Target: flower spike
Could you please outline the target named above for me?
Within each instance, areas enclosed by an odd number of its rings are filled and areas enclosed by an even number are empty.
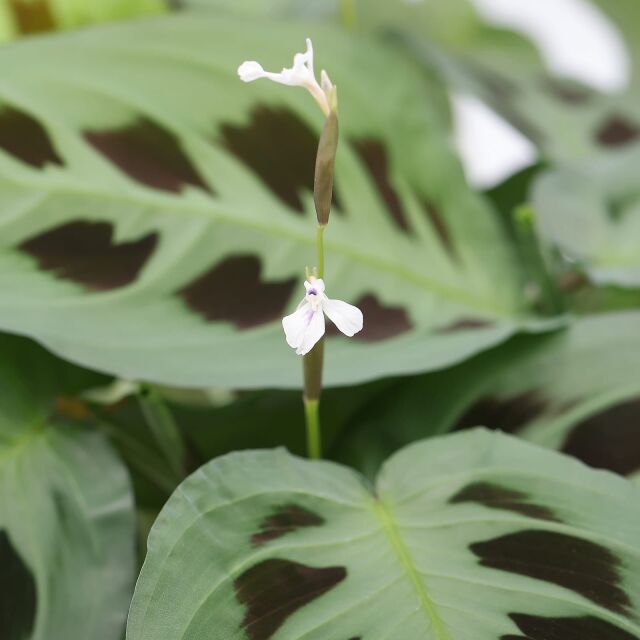
[[[315,75],[313,46],[311,41],[308,37],[306,41],[307,47],[306,52],[295,54],[292,68],[285,68],[279,73],[265,71],[257,61],[245,61],[238,67],[238,76],[245,82],[251,82],[261,78],[266,78],[278,83],[291,86],[300,86],[306,88],[316,100],[326,117],[335,109],[335,88],[324,69],[321,73],[321,85],[317,80]]]
[[[322,337],[325,332],[325,313],[343,334],[351,337],[363,328],[363,314],[358,308],[345,302],[328,298],[325,293],[325,285],[322,279],[311,276],[304,283],[306,294],[294,313],[283,318],[282,322],[287,342],[300,355],[306,355]]]

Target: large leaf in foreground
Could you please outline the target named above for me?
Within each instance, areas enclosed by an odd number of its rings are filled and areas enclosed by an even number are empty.
[[[213,461],[189,478],[171,498],[150,533],[148,556],[136,588],[128,625],[128,640],[282,640],[331,638],[469,640],[576,638],[583,640],[631,640],[640,638],[640,505],[638,488],[611,473],[590,470],[574,460],[500,434],[478,430],[412,445],[386,462],[373,493],[362,477],[345,467],[295,458],[283,450],[235,453]]]
[[[186,386],[298,386],[300,361],[285,344],[279,319],[300,300],[303,266],[314,261],[313,164],[321,116],[305,92],[263,82],[248,86],[239,81],[234,70],[242,59],[259,57],[269,69],[283,65],[301,45],[303,35],[313,35],[319,64],[329,69],[339,87],[342,140],[338,155],[336,208],[326,235],[328,292],[363,307],[366,329],[353,341],[331,336],[327,359],[327,384],[340,384],[444,366],[503,340],[521,325],[522,304],[517,264],[494,214],[481,198],[469,191],[450,145],[443,89],[389,45],[326,27],[258,23],[189,12],[137,23],[24,42],[0,51],[0,102],[0,327],[31,335],[64,357],[123,376]]]
[[[9,640],[80,640],[120,640],[133,584],[135,568],[133,499],[126,470],[103,437],[53,414],[56,390],[71,392],[79,388],[78,371],[58,363],[40,348],[3,335],[0,339],[0,543],[0,636]]]
[[[640,312],[630,311],[579,318],[564,332],[541,337],[520,337],[498,348],[437,374],[428,374],[403,381],[375,400],[359,416],[353,430],[336,448],[340,459],[372,474],[391,452],[419,438],[444,433],[454,428],[484,425],[513,432],[538,444],[559,449],[576,456],[588,464],[627,475],[640,470]]]

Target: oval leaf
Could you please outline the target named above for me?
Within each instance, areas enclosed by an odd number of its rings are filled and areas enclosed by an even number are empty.
[[[260,58],[269,69],[288,62],[307,34],[314,36],[318,61],[340,88],[341,139],[336,170],[336,201],[325,239],[327,293],[362,307],[366,329],[354,339],[329,336],[326,381],[332,385],[442,367],[504,340],[520,326],[524,309],[517,264],[499,221],[483,199],[469,190],[450,144],[444,90],[391,45],[326,27],[258,23],[187,12],[142,22],[34,40],[0,51],[0,72],[6,80],[0,91],[0,278],[0,328],[31,335],[68,359],[128,378],[140,378],[181,386],[291,387],[300,385],[299,361],[285,343],[280,320],[301,300],[304,265],[314,262],[313,160],[323,117],[305,92],[262,81],[248,86],[238,80],[235,69],[244,58]]]
[[[95,640],[121,640],[136,567],[134,555],[135,528],[132,492],[127,472],[104,437],[60,416],[83,408],[61,396],[56,403],[57,392],[76,388],[83,373],[57,361],[35,345],[2,336],[0,340],[0,388],[3,392],[0,407],[0,596],[1,638],[9,640],[42,640],[88,638]]]
[[[612,474],[591,470],[567,457],[498,434],[477,430],[412,445],[388,460],[373,491],[359,474],[333,463],[304,461],[281,450],[234,453],[209,463],[184,482],[162,511],[149,537],[149,553],[136,588],[128,625],[128,640],[200,639],[277,640],[336,638],[425,638],[437,640],[477,640],[514,639],[547,640],[554,636],[596,640],[632,640],[640,636],[640,503],[636,486]]]

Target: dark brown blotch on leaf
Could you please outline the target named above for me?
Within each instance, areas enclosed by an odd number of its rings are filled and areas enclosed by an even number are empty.
[[[486,397],[479,400],[466,411],[456,424],[455,429],[459,430],[479,426],[483,426],[511,433],[516,432],[545,412],[549,404],[543,395],[536,391],[529,391],[507,398]]]
[[[329,591],[346,578],[347,572],[345,567],[339,566],[318,568],[283,559],[270,559],[259,563],[244,572],[235,580],[234,585],[237,598],[246,608],[242,629],[250,640],[269,640],[291,615],[306,605]]]
[[[485,319],[475,318],[461,318],[447,325],[435,329],[434,332],[441,335],[473,330],[484,329],[488,328],[494,325],[494,323]]]
[[[446,223],[439,209],[433,202],[420,198],[421,203],[426,214],[431,223],[434,230],[442,245],[452,259],[457,259],[455,248]]]
[[[640,128],[626,117],[616,114],[608,118],[597,131],[596,136],[599,143],[606,146],[623,146],[636,140],[640,135]]]
[[[394,337],[411,330],[413,326],[405,309],[399,306],[384,306],[374,294],[367,294],[353,303],[363,312],[364,320],[363,329],[353,337],[353,339],[368,342],[380,341]],[[342,336],[332,322],[326,321],[326,336]]]
[[[406,233],[410,233],[408,221],[400,198],[391,182],[389,162],[385,146],[380,140],[367,138],[365,139],[352,139],[351,144],[368,170],[386,207],[392,221],[397,227]]]
[[[525,530],[470,545],[470,549],[479,559],[482,566],[526,576],[555,584],[578,593],[594,603],[617,613],[628,615],[631,604],[630,598],[621,587],[621,578],[618,571],[620,560],[612,551],[598,544],[577,537],[555,532],[538,530]]]
[[[193,282],[181,290],[179,294],[191,309],[210,321],[230,321],[239,329],[246,329],[270,322],[282,317],[297,281],[293,278],[273,283],[265,283],[260,280],[261,264],[258,258],[252,255],[238,255],[223,260]]]
[[[475,502],[491,508],[509,511],[530,517],[550,521],[560,522],[551,509],[542,505],[534,504],[528,495],[520,491],[487,482],[477,482],[465,486],[460,491],[450,498],[449,502],[454,504],[461,503]]]
[[[145,118],[140,118],[132,124],[110,130],[88,130],[84,132],[85,139],[120,170],[134,180],[154,189],[171,192],[179,192],[188,185],[210,192],[211,190],[203,181],[187,156],[182,149],[178,140],[174,134]]]
[[[0,112],[0,148],[25,163],[37,168],[41,168],[48,163],[62,165],[63,163],[53,146],[46,130],[40,122],[26,112],[10,107],[4,107]]]
[[[289,109],[260,106],[252,110],[250,122],[244,126],[225,124],[220,127],[221,142],[225,148],[257,174],[267,187],[290,208],[301,213],[305,211],[300,194],[303,190],[313,193],[316,155],[318,144],[318,136],[302,119]],[[339,206],[339,200],[334,190],[333,201],[334,205]]]
[[[520,613],[513,613],[509,616],[525,636],[513,635],[502,635],[500,640],[637,640],[637,637],[604,620],[592,616],[572,617],[545,617]]]
[[[19,640],[30,637],[34,626],[37,608],[37,594],[35,581],[33,576],[13,547],[5,531],[0,531],[0,619],[2,623],[0,627],[0,639],[5,640]]]
[[[594,94],[589,88],[577,82],[566,79],[562,79],[548,76],[543,78],[543,86],[555,97],[569,105],[577,106],[587,103]]]
[[[41,269],[54,272],[57,277],[70,280],[95,290],[106,290],[122,287],[132,283],[155,249],[157,242],[157,233],[150,233],[137,240],[117,244],[113,242],[113,224],[101,222],[74,221],[44,232],[23,242],[19,248],[36,259]]]
[[[251,542],[253,546],[259,546],[265,543],[283,536],[300,528],[316,526],[324,524],[325,520],[317,514],[301,506],[294,504],[287,504],[279,507],[262,521],[260,525],[260,530],[252,535]]]
[[[22,34],[29,34],[45,32],[55,30],[56,26],[53,14],[50,7],[50,0],[9,0],[7,7],[11,13],[18,31]]]
[[[628,475],[640,469],[640,397],[608,408],[583,420],[570,431],[562,448],[563,452],[576,457],[592,467],[610,470],[623,475]]]

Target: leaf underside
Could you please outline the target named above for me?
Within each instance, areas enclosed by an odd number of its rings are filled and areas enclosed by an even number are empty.
[[[160,515],[149,537],[149,553],[136,589],[128,625],[128,640],[200,639],[279,640],[334,638],[431,638],[437,640],[529,639],[632,640],[640,637],[640,509],[636,487],[612,474],[590,470],[568,458],[499,434],[476,430],[412,445],[389,460],[378,477],[375,494],[358,473],[331,463],[300,460],[281,450],[231,454],[207,464],[181,486]]]

